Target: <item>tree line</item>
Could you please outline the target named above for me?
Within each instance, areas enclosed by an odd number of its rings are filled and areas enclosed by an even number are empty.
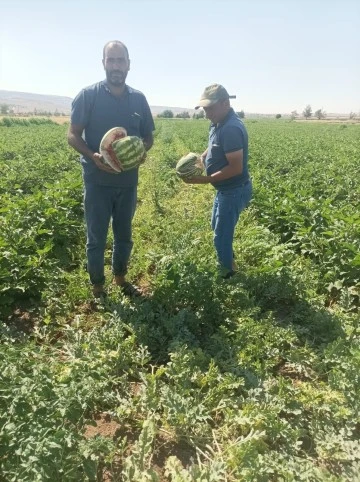
[[[174,115],[173,111],[167,109],[157,115],[158,118],[181,118],[188,119],[192,117],[194,119],[204,119],[205,117],[205,113],[203,109],[199,110],[201,111],[194,113],[191,117],[188,111],[184,111]],[[240,118],[244,118],[245,114],[243,110],[240,111],[236,113]]]
[[[308,104],[304,109],[302,113],[298,114],[297,110],[293,110],[290,114],[290,117],[293,121],[297,118],[303,117],[307,120],[312,117],[316,118],[320,120],[325,119],[327,115],[323,108],[318,109],[313,113],[311,105]],[[175,115],[171,109],[167,109],[157,115],[158,118],[181,118],[188,119],[192,117],[194,119],[201,119],[205,118],[205,113],[202,109],[201,111],[194,113],[191,117],[188,111],[184,111],[179,113]],[[351,111],[349,115],[349,119],[354,119],[360,117],[360,112],[358,116],[355,112]],[[245,118],[245,114],[244,109],[235,113],[242,119]],[[279,119],[282,117],[282,114],[276,114],[274,118]]]
[[[301,114],[298,114],[297,110],[293,110],[290,114],[290,118],[293,120],[302,116],[307,120],[314,116],[316,118],[320,120],[325,119],[327,115],[323,108],[317,109],[313,114],[311,105],[308,104],[304,109]],[[175,115],[171,109],[167,109],[157,115],[158,118],[181,118],[188,119],[192,117],[194,119],[205,119],[205,113],[202,109],[191,116],[188,111],[181,112]],[[34,109],[34,112],[21,113],[21,115],[46,116],[65,116],[68,114],[60,113],[56,108],[55,112]],[[7,114],[15,115],[15,107],[5,103],[0,103],[0,115],[9,115]],[[360,112],[358,116],[355,112],[351,111],[349,114],[349,119],[354,119],[360,116]],[[245,114],[244,109],[235,113],[242,119],[245,118]],[[280,119],[283,114],[276,114],[274,118]]]

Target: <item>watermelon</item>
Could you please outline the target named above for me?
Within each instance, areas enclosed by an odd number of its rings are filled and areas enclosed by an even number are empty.
[[[113,148],[113,143],[118,140],[127,136],[127,131],[122,127],[115,127],[106,132],[101,141],[99,151],[103,158],[105,164],[111,167],[114,171],[114,173],[118,173],[122,171],[123,167],[117,158],[116,154]]]
[[[176,168],[176,172],[178,176],[182,178],[187,178],[202,175],[203,169],[201,162],[200,155],[191,152],[181,158],[177,163]]]
[[[140,165],[143,159],[145,152],[144,144],[140,138],[136,136],[127,136],[112,143],[112,146],[117,158],[121,164],[123,170],[126,171],[131,169],[136,168]]]

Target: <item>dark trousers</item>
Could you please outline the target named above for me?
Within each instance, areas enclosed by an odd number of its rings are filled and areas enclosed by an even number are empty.
[[[137,186],[123,188],[90,184],[86,184],[84,194],[85,215],[87,231],[87,241],[86,245],[87,261],[87,267],[92,284],[103,284],[105,280],[104,271],[104,256],[110,220],[112,220],[113,239],[114,237],[112,260],[112,270],[114,275],[125,275],[133,244],[132,239],[132,220],[136,209],[137,193]]]

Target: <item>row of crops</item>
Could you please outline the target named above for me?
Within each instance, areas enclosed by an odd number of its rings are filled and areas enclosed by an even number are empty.
[[[81,173],[77,154],[66,145],[66,126],[9,122],[0,127],[0,307],[1,331],[0,362],[0,479],[30,481],[120,480],[125,481],[354,481],[360,472],[360,348],[359,344],[360,244],[359,200],[360,125],[245,120],[250,140],[250,163],[255,197],[239,223],[234,244],[240,273],[227,282],[219,281],[209,222],[213,192],[211,186],[184,185],[173,171],[178,159],[189,151],[200,152],[206,147],[207,120],[156,120],[155,144],[141,170],[138,207],[134,223],[134,249],[128,277],[142,287],[147,297],[129,302],[110,281],[111,233],[106,254],[109,298],[102,306],[92,302],[85,268]]]

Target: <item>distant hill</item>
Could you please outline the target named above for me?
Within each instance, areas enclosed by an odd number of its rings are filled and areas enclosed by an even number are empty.
[[[3,90],[0,90],[0,104],[5,104],[9,105],[15,114],[38,112],[50,112],[51,114],[58,113],[66,115],[70,115],[72,98],[64,96],[38,94]],[[184,111],[188,111],[191,116],[195,110],[184,107],[154,106],[150,106],[153,115],[156,116],[165,110],[171,110],[175,115]]]
[[[72,98],[64,96],[38,94],[23,92],[0,90],[0,104],[6,104],[10,106],[14,114],[39,113],[62,114],[66,116],[70,115]],[[175,116],[180,113],[185,111],[189,112],[190,118],[196,111],[192,108],[184,107],[162,106],[150,106],[154,118],[160,113],[166,110],[171,110]],[[343,113],[327,113],[326,118],[328,120],[334,119],[345,120],[349,118],[349,114]],[[274,118],[275,114],[267,114],[246,112],[246,118]],[[283,113],[282,118],[288,118],[289,114]],[[359,121],[360,115],[358,112],[355,120]],[[315,120],[314,116],[310,119]]]
[[[69,116],[71,109],[71,104],[72,100],[70,97],[51,95],[46,95],[29,93],[12,91],[0,90],[0,104],[8,104],[12,108],[14,113],[17,114],[32,112],[48,112],[53,113],[58,112]]]

